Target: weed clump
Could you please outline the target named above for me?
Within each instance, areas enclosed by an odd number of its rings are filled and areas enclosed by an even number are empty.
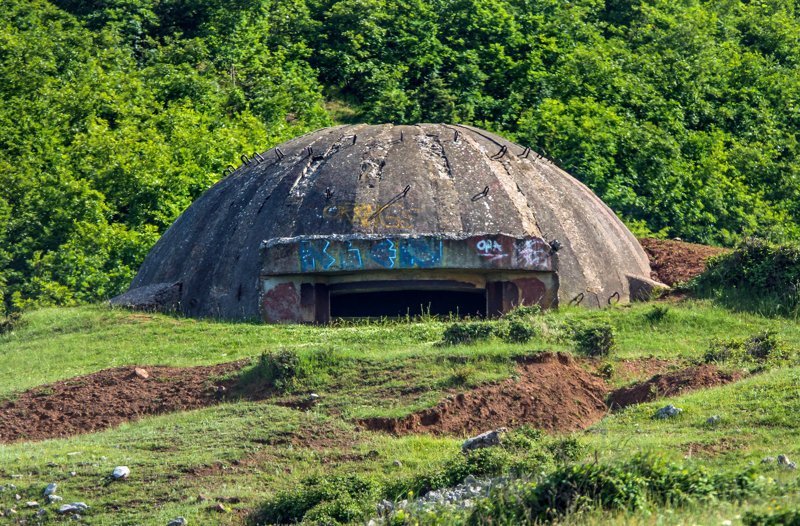
[[[465,344],[488,340],[492,335],[494,331],[493,325],[488,322],[459,322],[451,323],[445,330],[443,336],[443,342],[450,345]]]
[[[301,387],[310,388],[317,386],[322,383],[340,363],[340,357],[331,349],[321,350],[299,354],[292,350],[280,349],[276,351],[262,353],[254,367],[244,373],[239,380],[238,389],[246,391],[265,386],[271,386],[280,392],[290,392]]]
[[[8,315],[0,317],[0,335],[4,335],[10,333],[21,325],[22,321],[22,317],[20,312],[13,312]]]
[[[704,356],[704,363],[721,363],[725,362],[742,363],[753,363],[762,364],[772,361],[779,361],[787,358],[788,354],[783,344],[777,337],[774,331],[764,331],[753,335],[744,340],[735,339],[725,340],[716,339],[711,342]]]
[[[651,325],[657,325],[663,322],[668,319],[670,312],[669,307],[664,305],[654,305],[648,310],[644,313],[644,317],[647,323]]]
[[[611,325],[605,322],[595,322],[590,324],[580,325],[573,328],[573,337],[577,353],[592,357],[601,357],[610,355],[615,346],[615,342],[613,329]]]
[[[540,305],[536,304],[531,306],[521,305],[515,307],[511,310],[502,315],[502,319],[509,320],[509,321],[518,320],[524,321],[542,313],[542,309]]]
[[[536,335],[536,331],[530,324],[518,319],[514,319],[508,323],[508,325],[502,329],[500,335],[503,340],[509,343],[526,343],[532,339]]]
[[[751,511],[746,512],[742,518],[742,521],[745,526],[800,526],[800,510],[791,510],[778,507],[777,509],[765,512]]]

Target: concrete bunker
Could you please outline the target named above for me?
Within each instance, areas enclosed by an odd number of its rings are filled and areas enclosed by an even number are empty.
[[[557,284],[552,247],[543,239],[535,237],[513,238],[502,234],[463,237],[421,236],[309,236],[269,240],[262,245],[261,310],[263,318],[268,322],[297,321],[324,323],[334,317],[400,316],[426,313],[441,315],[497,316],[517,305],[551,306],[556,302]]]
[[[318,130],[264,152],[242,156],[243,165],[227,170],[224,178],[198,198],[172,225],[147,256],[128,292],[111,300],[114,304],[146,309],[177,310],[188,316],[262,320],[266,322],[326,322],[335,317],[390,316],[421,313],[496,316],[518,305],[555,306],[568,303],[597,307],[647,296],[653,287],[647,255],[622,222],[584,185],[534,151],[477,128],[445,124],[387,125],[342,126]]]

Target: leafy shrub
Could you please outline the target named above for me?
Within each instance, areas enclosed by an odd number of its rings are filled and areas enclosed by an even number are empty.
[[[443,341],[448,345],[466,344],[488,340],[492,335],[494,331],[493,324],[486,322],[459,322],[451,323],[445,330],[443,336]]]
[[[0,317],[0,335],[8,334],[19,327],[22,322],[22,318],[20,312],[14,312],[8,315]]]
[[[456,369],[449,379],[448,384],[453,387],[458,387],[468,385],[476,373],[476,367],[469,365],[463,365],[456,368]]]
[[[580,325],[573,328],[573,336],[576,346],[576,351],[581,354],[594,357],[601,356],[608,356],[615,347],[615,343],[613,329],[611,325],[605,322],[595,322],[590,324]]]
[[[381,498],[381,485],[375,481],[358,475],[329,475],[309,477],[303,480],[297,489],[280,493],[265,503],[258,516],[259,523],[278,524],[292,523],[305,520],[336,524],[353,522],[364,517],[372,511],[374,502]]]
[[[582,457],[586,452],[586,448],[576,437],[568,437],[563,439],[557,440],[548,445],[547,448],[557,462],[563,463],[576,461]]]
[[[735,500],[761,493],[765,490],[753,470],[737,474],[723,474],[711,475],[701,467],[687,467],[652,456],[640,456],[627,463],[619,465],[590,464],[562,466],[541,480],[513,485],[500,490],[489,499],[479,501],[468,522],[475,525],[492,523],[503,524],[541,522],[553,520],[566,514],[594,508],[625,510],[641,508],[650,502],[660,505],[718,498]]]
[[[714,298],[732,307],[761,311],[768,314],[796,315],[800,313],[800,244],[775,245],[756,238],[748,238],[730,253],[713,258],[707,263],[707,270],[694,281],[692,287],[698,294]]]
[[[531,306],[521,305],[515,307],[511,310],[503,314],[502,318],[508,320],[527,320],[541,313],[542,309],[540,305],[536,304]]]
[[[536,333],[535,329],[530,324],[514,318],[502,331],[501,338],[508,343],[526,343],[534,337]]]
[[[728,340],[713,339],[704,356],[705,363],[739,362],[751,362],[762,363],[784,359],[787,355],[786,349],[773,331],[764,331],[750,336],[745,340],[734,339]]]
[[[778,508],[778,509],[766,512],[749,511],[744,514],[742,521],[745,526],[800,526],[800,509],[790,510]]]

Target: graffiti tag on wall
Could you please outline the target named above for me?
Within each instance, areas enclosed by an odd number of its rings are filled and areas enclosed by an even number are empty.
[[[362,228],[376,227],[386,230],[409,230],[413,228],[413,221],[417,210],[395,206],[384,208],[380,205],[362,203],[358,204],[350,203],[338,203],[324,206],[322,211],[324,219],[333,220],[340,220]]]
[[[377,240],[370,243],[360,243],[358,247],[351,241],[343,241],[332,244],[330,240],[321,239],[299,241],[298,252],[301,272],[341,270],[358,270],[368,268],[400,269],[433,268],[441,265],[443,253],[443,241],[430,238],[405,238],[397,240],[387,239]]]
[[[264,266],[263,273],[268,275],[302,273],[346,272],[359,270],[422,269],[444,268],[455,269],[498,269],[548,271],[553,270],[551,250],[548,244],[542,239],[530,237],[516,238],[504,235],[493,235],[462,238],[445,238],[434,236],[343,237],[339,236],[290,238],[273,241],[265,245],[263,255]]]

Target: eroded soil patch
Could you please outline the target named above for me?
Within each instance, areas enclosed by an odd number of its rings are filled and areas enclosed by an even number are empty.
[[[673,240],[663,240],[646,238],[639,240],[650,260],[652,275],[653,279],[670,286],[678,283],[687,281],[701,274],[706,269],[706,261],[711,257],[727,252],[727,249]]]
[[[603,381],[585,370],[569,355],[561,353],[542,353],[519,365],[516,377],[498,383],[481,386],[468,392],[450,396],[435,407],[400,418],[368,418],[359,422],[368,429],[399,434],[421,433],[446,434],[460,434],[480,432],[495,427],[527,424],[550,431],[571,431],[585,428],[598,421],[606,414],[607,410],[604,400],[607,389]]]
[[[217,379],[242,368],[248,362],[240,361],[221,365],[185,368],[157,367],[146,367],[147,378],[139,377],[132,367],[114,368],[36,388],[21,393],[12,400],[0,402],[0,443],[64,437],[101,430],[145,416],[194,409],[220,402],[219,386],[229,388],[234,380],[222,382]]]
[[[652,401],[658,398],[676,396],[699,389],[719,386],[741,379],[742,374],[737,372],[725,372],[712,365],[701,365],[687,368],[677,371],[657,375],[644,382],[615,390],[608,396],[608,405],[613,409],[625,407],[630,405]]]

